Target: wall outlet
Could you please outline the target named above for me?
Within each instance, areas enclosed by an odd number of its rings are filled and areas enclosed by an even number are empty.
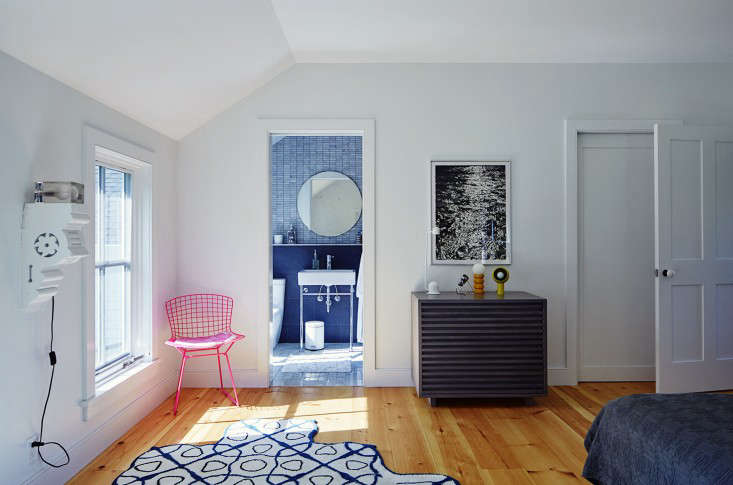
[[[38,454],[37,449],[32,447],[32,443],[38,439],[38,435],[34,435],[27,438],[26,443],[26,448],[28,455],[28,464],[34,464],[38,462]]]

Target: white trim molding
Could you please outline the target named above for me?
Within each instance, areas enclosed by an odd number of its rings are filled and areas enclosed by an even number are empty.
[[[414,383],[411,369],[393,368],[378,368],[373,371],[367,385],[366,372],[365,375],[365,386],[372,387],[414,387]]]
[[[101,386],[96,386],[94,397],[78,402],[82,409],[84,421],[108,414],[116,409],[119,403],[120,395],[133,396],[141,389],[149,389],[155,386],[164,374],[160,369],[161,359],[139,364],[132,367],[127,371]]]
[[[184,372],[182,392],[186,392],[186,388],[219,388],[219,374],[217,370],[197,370],[191,369]],[[257,369],[232,369],[232,373],[234,377],[234,382],[237,388],[253,388],[268,387],[267,376],[262,376]]]
[[[611,120],[565,119],[565,127],[565,238],[566,255],[565,262],[566,316],[565,337],[565,367],[549,370],[549,380],[551,385],[574,385],[578,383],[579,363],[579,321],[579,272],[579,213],[578,147],[579,135],[585,133],[633,133],[652,134],[656,123],[681,124],[681,120]]]
[[[266,181],[268,206],[268,215],[271,211],[270,203],[271,197],[270,134],[346,135],[362,135],[362,229],[363,233],[362,250],[364,257],[364,290],[363,327],[364,361],[363,366],[364,386],[375,386],[380,380],[377,373],[375,344],[376,340],[375,309],[376,294],[375,253],[375,198],[376,194],[375,161],[375,120],[371,118],[279,118],[259,117],[257,127],[257,160],[267,165],[268,180]],[[272,284],[272,261],[271,228],[268,224],[268,228],[261,241],[269,255],[268,268],[260,276],[270,290],[270,298],[261,305],[257,337],[257,370],[264,385],[269,385],[269,323],[271,318]]]
[[[558,386],[577,385],[577,373],[572,371],[566,367],[550,367],[548,370],[548,386]]]
[[[133,172],[132,241],[132,297],[135,302],[132,311],[133,324],[140,328],[139,337],[147,343],[146,348],[150,350],[145,361],[152,362],[156,359],[152,342],[152,237],[153,212],[152,199],[153,170],[155,155],[153,151],[90,126],[83,126],[83,179],[87,188],[85,205],[90,215],[95,213],[94,168],[99,157],[106,163]],[[95,399],[95,318],[94,307],[95,281],[94,270],[95,266],[94,239],[96,222],[92,216],[85,236],[90,243],[91,254],[83,263],[82,294],[83,335],[82,382],[82,397],[80,404],[83,410],[83,419],[87,421],[89,405]],[[127,400],[121,390],[109,389],[104,392],[106,401],[115,395],[118,402]],[[132,376],[137,373],[131,369],[125,375]],[[140,372],[147,375],[147,368]]]

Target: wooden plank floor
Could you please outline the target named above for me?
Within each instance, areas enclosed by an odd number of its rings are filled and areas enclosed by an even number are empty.
[[[318,420],[319,430],[315,441],[326,442],[353,441],[376,444],[389,468],[400,473],[432,472],[450,474],[464,485],[483,484],[557,484],[588,483],[580,477],[586,454],[583,445],[583,438],[594,417],[607,401],[623,395],[655,391],[653,382],[628,383],[583,383],[577,386],[550,387],[548,396],[527,403],[522,400],[476,401],[446,401],[436,408],[429,407],[425,399],[417,399],[414,388],[308,387],[275,387],[268,389],[243,389],[239,390],[240,408],[234,408],[217,389],[183,389],[178,416],[171,416],[173,395],[104,451],[69,482],[73,484],[108,484],[139,455],[151,447],[177,443],[199,444],[216,442],[231,423],[241,419],[262,418],[310,418]]]

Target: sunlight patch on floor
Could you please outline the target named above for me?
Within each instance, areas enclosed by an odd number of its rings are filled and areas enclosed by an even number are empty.
[[[239,413],[241,409],[232,405],[227,406],[209,407],[201,416],[197,422],[217,422],[236,419],[236,417]]]
[[[352,413],[345,413],[336,415],[316,416],[303,415],[298,417],[304,419],[313,419],[317,421],[319,433],[339,432],[360,430],[368,428],[369,421],[367,412],[354,412]]]
[[[327,433],[332,433],[354,431],[368,429],[369,423],[368,413],[365,411],[355,411],[335,414],[324,415],[320,414],[313,415],[305,414],[299,414],[297,418],[306,419],[312,419],[316,421],[320,432]],[[226,429],[240,419],[221,421],[204,421],[202,417],[202,420],[193,425],[180,440],[181,443],[196,444],[209,443],[218,441],[224,434]],[[271,416],[272,419],[286,419],[283,412],[280,416]],[[260,414],[256,416],[263,418]]]
[[[313,413],[314,414],[335,413],[344,412],[367,411],[368,405],[366,397],[353,397],[349,398],[345,398],[310,400],[299,402],[296,408],[295,416],[301,416]]]

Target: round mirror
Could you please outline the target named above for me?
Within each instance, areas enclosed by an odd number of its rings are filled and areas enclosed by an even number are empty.
[[[335,236],[345,233],[355,225],[361,214],[362,204],[361,195],[359,189],[352,179],[341,173],[333,171],[324,171],[314,175],[303,184],[298,193],[297,206],[299,216],[305,225],[315,233],[325,236]]]

